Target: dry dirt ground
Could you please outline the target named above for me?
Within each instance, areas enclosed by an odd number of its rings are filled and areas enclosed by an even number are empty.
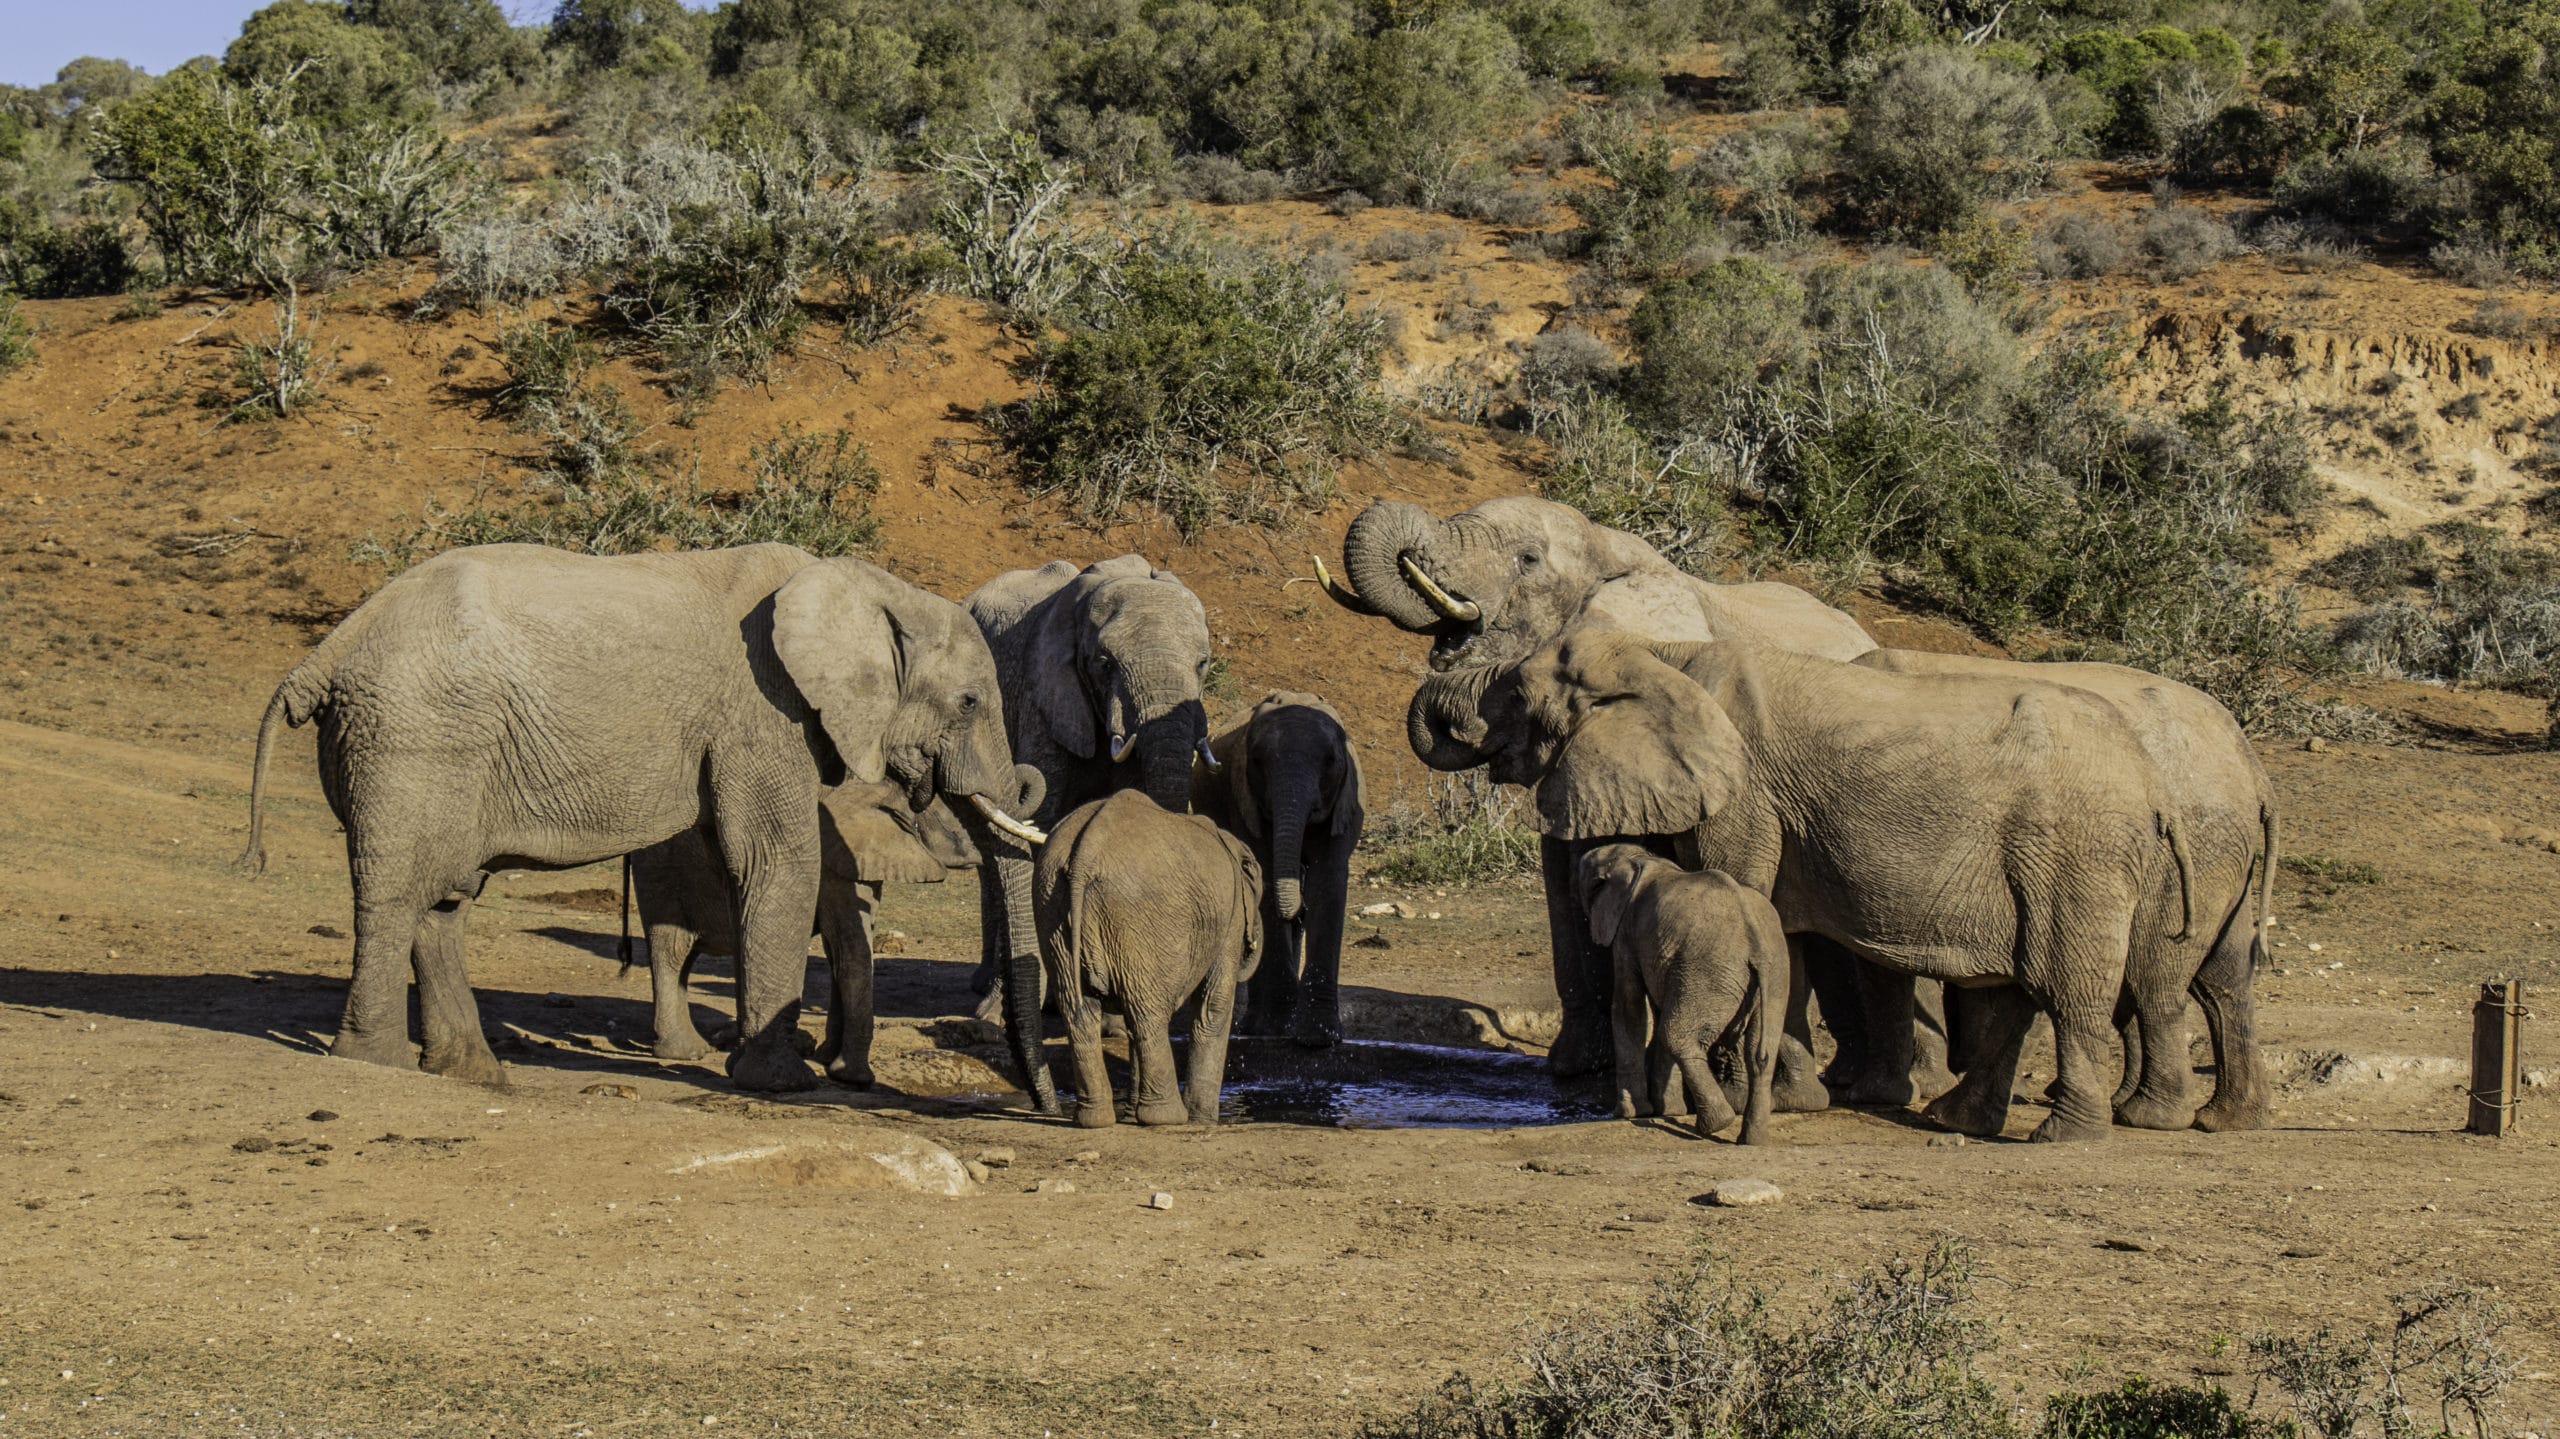
[[[1429,916],[1359,926],[1347,963],[1358,1036],[1432,1048],[1353,1048],[1325,1067],[1248,1045],[1232,1123],[1213,1131],[1076,1131],[1014,1110],[965,1014],[975,908],[965,882],[891,894],[880,1090],[748,1102],[709,1068],[648,1058],[644,977],[616,971],[608,870],[502,879],[474,919],[473,972],[513,1077],[501,1093],[326,1058],[347,969],[344,859],[301,733],[282,757],[266,877],[235,874],[253,726],[274,681],[377,577],[345,559],[350,541],[500,481],[525,441],[480,416],[494,374],[482,321],[411,324],[359,291],[330,312],[346,376],[308,420],[232,427],[197,407],[230,317],[196,303],[121,322],[108,301],[39,305],[41,363],[0,383],[0,1304],[0,1434],[656,1434],[734,1428],[801,1434],[1328,1434],[1407,1400],[1456,1368],[1503,1376],[1527,1322],[1627,1296],[1706,1245],[1805,1303],[1825,1278],[1953,1232],[1979,1251],[1997,1376],[2029,1402],[2073,1374],[2235,1375],[2234,1337],[2379,1320],[2389,1295],[2443,1277],[2496,1287],[2524,1365],[2511,1428],[2560,1424],[2560,1111],[2545,1088],[2504,1143],[2461,1135],[2460,1068],[2474,983],[2494,973],[2560,983],[2560,755],[2522,747],[2542,708],[2492,696],[2381,686],[2362,696],[2428,716],[2431,748],[2270,750],[2294,852],[2368,884],[2287,876],[2262,1036],[2285,1081],[2275,1129],[2246,1135],[2122,1132],[2095,1146],[1937,1145],[1909,1114],[1787,1116],[1756,1152],[1553,1103],[1531,1057],[1552,1002],[1534,891],[1367,892]],[[1279,682],[1328,691],[1349,712],[1385,810],[1420,779],[1396,732],[1420,647],[1282,584],[1374,494],[1449,508],[1530,484],[1501,446],[1453,434],[1454,462],[1395,459],[1353,469],[1340,502],[1293,534],[1077,530],[980,471],[970,407],[1018,391],[1005,339],[941,311],[934,334],[890,359],[806,358],[662,435],[719,479],[781,421],[854,428],[882,463],[890,566],[952,595],[1013,564],[1147,547],[1202,590],[1244,704]],[[1014,1160],[955,1198],[856,1188],[844,1153],[905,1137]],[[1726,1212],[1691,1201],[1739,1174],[1782,1185],[1783,1204]],[[1897,643],[1970,642],[1853,599]],[[2529,1028],[2530,1064],[2559,1068],[2547,1018]],[[1477,1127],[1366,1127],[1415,1116],[1479,1120]],[[706,1020],[727,998],[716,975],[699,988]]]

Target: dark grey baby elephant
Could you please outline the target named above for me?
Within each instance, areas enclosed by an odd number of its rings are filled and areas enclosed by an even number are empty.
[[[821,885],[814,931],[824,938],[832,978],[825,1033],[817,1056],[833,1080],[863,1088],[874,1081],[869,1061],[874,1025],[872,923],[884,883],[939,883],[950,869],[978,866],[982,856],[959,820],[938,800],[921,812],[911,811],[900,787],[887,783],[841,785],[821,792]],[[713,1048],[694,1026],[686,990],[693,966],[703,954],[737,954],[735,891],[708,840],[696,829],[629,856],[630,877],[649,940],[657,1057],[697,1060]]]
[[[1137,1121],[1146,1125],[1215,1124],[1238,983],[1252,975],[1260,950],[1261,870],[1248,846],[1204,817],[1169,813],[1139,790],[1124,790],[1073,811],[1053,829],[1034,870],[1033,908],[1049,991],[1065,1018],[1077,1077],[1077,1124],[1088,1127],[1110,1126],[1116,1120],[1103,1051],[1102,1011],[1113,1007],[1127,1018]],[[1190,1041],[1187,1094],[1177,1089],[1170,1048],[1169,1022],[1196,995],[1199,1003]]]
[[[1733,1121],[1732,1100],[1710,1071],[1708,1050],[1729,1038],[1738,1041],[1745,1079],[1741,1144],[1762,1144],[1767,1140],[1781,1027],[1769,1017],[1772,1003],[1784,1003],[1789,977],[1788,947],[1780,918],[1768,900],[1717,870],[1690,872],[1636,844],[1609,844],[1593,849],[1580,861],[1580,886],[1594,942],[1612,951],[1616,978],[1612,1014],[1620,1115],[1624,1117],[1663,1113],[1670,1070],[1677,1067],[1702,1138]],[[1647,1045],[1647,1006],[1651,1008],[1653,1044]]]
[[[1324,700],[1307,693],[1273,692],[1242,722],[1216,737],[1193,772],[1192,807],[1250,845],[1268,881],[1262,907],[1263,951],[1245,1000],[1238,1032],[1250,1035],[1288,1035],[1305,1047],[1326,1048],[1341,1040],[1338,991],[1350,858],[1364,827],[1360,771],[1341,718]]]

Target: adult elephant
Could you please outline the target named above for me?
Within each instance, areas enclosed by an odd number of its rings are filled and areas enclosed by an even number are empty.
[[[1262,950],[1236,1030],[1247,1035],[1288,1035],[1305,1048],[1328,1048],[1341,1040],[1338,981],[1349,890],[1349,862],[1366,823],[1359,766],[1344,724],[1334,708],[1312,693],[1276,691],[1266,696],[1244,720],[1215,738],[1194,772],[1193,809],[1250,845],[1265,877],[1261,917]]]
[[[787,545],[603,558],[521,544],[447,551],[391,581],[339,625],[278,687],[259,730],[245,865],[262,868],[262,790],[278,726],[319,722],[320,780],[345,831],[354,895],[354,973],[333,1053],[389,1065],[411,1065],[404,976],[417,974],[426,1070],[495,1084],[504,1074],[486,1042],[463,964],[468,907],[494,870],[569,868],[644,849],[693,827],[713,834],[740,908],[740,1040],[727,1072],[745,1090],[801,1090],[818,1082],[792,1044],[820,878],[820,791],[829,782],[894,782],[914,809],[943,794],[977,824],[1031,836],[999,806],[1018,793],[992,656],[961,608],[856,559],[820,559]]]
[[[1434,638],[1428,661],[1434,671],[1512,663],[1574,626],[1597,622],[1661,643],[1735,638],[1782,650],[1847,661],[1876,648],[1855,619],[1793,586],[1770,582],[1720,586],[1689,576],[1637,537],[1596,523],[1572,507],[1536,498],[1508,496],[1444,518],[1407,503],[1376,502],[1353,521],[1344,544],[1346,586],[1327,577],[1326,589],[1339,603]],[[1607,951],[1593,944],[1574,880],[1579,847],[1550,836],[1541,840],[1541,865],[1562,1023],[1549,1063],[1559,1077],[1602,1072],[1612,1063],[1608,1005],[1613,982]],[[1810,1079],[1810,1056],[1791,1043],[1781,1055],[1780,1108],[1820,1107],[1825,1095]],[[1810,967],[1824,981],[1827,1017],[1835,1007],[1847,1016],[1850,966],[1813,940]]]
[[[1005,722],[1016,758],[1038,771],[1046,796],[1027,820],[1044,829],[1057,817],[1122,788],[1136,788],[1172,814],[1188,812],[1193,754],[1206,752],[1205,684],[1212,653],[1204,608],[1179,579],[1135,554],[1079,568],[1065,560],[997,576],[971,595],[967,609],[985,637],[1002,683]],[[982,964],[976,980],[1002,1014],[1018,1055],[1039,1053],[1041,968],[1032,904],[1032,859],[1009,845],[982,869]],[[1042,1112],[1059,1112],[1046,1065],[1033,1065],[1027,1079]]]
[[[2182,934],[2231,916],[2197,914],[2175,805],[2141,742],[2111,706],[2074,687],[1970,675],[1905,675],[1763,649],[1740,641],[1663,646],[1600,627],[1573,631],[1513,665],[1440,674],[1418,690],[1408,716],[1414,751],[1436,769],[1489,766],[1496,781],[1532,785],[1548,832],[1572,841],[1624,835],[1675,836],[1688,859],[1769,895],[1790,933],[1817,933],[1873,965],[1986,990],[1985,1041],[1963,1079],[1928,1108],[1932,1120],[1967,1133],[1994,1134],[2003,1126],[2025,1029],[2038,1008],[2053,1018],[2059,1061],[2053,1111],[2036,1138],[2097,1139],[2109,1128],[2113,1015],[2135,931],[2162,923]]]
[[[2148,1128],[2200,1127],[2209,1131],[2264,1127],[2270,1120],[2270,1099],[2254,1033],[2253,975],[2261,963],[2279,826],[2274,790],[2245,733],[2223,705],[2199,690],[2131,667],[2087,662],[2030,663],[1882,648],[1856,660],[1859,665],[1899,675],[1962,675],[2006,681],[2066,684],[2104,701],[2124,720],[2164,779],[2192,860],[2196,912],[2221,917],[2223,922],[2180,933],[2174,925],[2155,925],[2135,931],[2120,1008],[2127,1068],[2113,1105],[2119,1123]],[[2217,1069],[2213,1091],[2201,1108],[2186,1101],[2190,1068],[2183,1013],[2191,995],[2205,1019]],[[1889,1085],[1900,1076],[1886,1056],[1861,1086]],[[1872,1030],[1889,1031],[1896,1018],[1889,990],[1883,1008],[1869,1016]]]

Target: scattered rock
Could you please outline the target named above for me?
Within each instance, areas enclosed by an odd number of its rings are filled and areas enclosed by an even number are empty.
[[[874,954],[882,956],[900,956],[907,952],[907,936],[903,931],[889,930],[875,936],[873,946]]]
[[[2330,751],[2331,745],[2325,739],[2315,736],[2305,740],[2302,745],[2302,749],[2307,752],[2319,753]]]
[[[1945,1148],[1964,1147],[1968,1142],[1967,1136],[1960,1134],[1940,1134],[1927,1139],[1927,1146],[1934,1148]]]
[[[1147,1207],[1161,1211],[1169,1210],[1173,1207],[1174,1197],[1170,1192],[1159,1191],[1152,1194],[1147,1203]]]
[[[1773,1183],[1762,1179],[1745,1177],[1725,1180],[1716,1185],[1707,1198],[1717,1207],[1750,1207],[1775,1203],[1784,1198],[1783,1191]]]
[[[1072,1181],[1061,1179],[1043,1179],[1036,1182],[1029,1192],[1037,1194],[1071,1194],[1077,1191]]]
[[[2322,1257],[2325,1251],[2316,1248],[2296,1247],[2280,1250],[2278,1257],[2288,1259],[2310,1259]]]
[[[2120,1237],[2106,1237],[2098,1241],[2098,1248],[2114,1251],[2137,1253],[2145,1253],[2152,1252],[2152,1246],[2142,1241]]]
[[[1384,934],[1382,930],[1373,930],[1372,934],[1352,942],[1354,947],[1383,950],[1392,948],[1392,943]]]
[[[311,926],[306,930],[306,934],[329,939],[345,939],[349,937],[347,933],[332,925],[323,923]]]
[[[2560,1077],[2547,1070],[2528,1070],[2522,1076],[2524,1086],[2528,1089],[2544,1089],[2551,1088],[2560,1083]]]
[[[2409,1080],[2434,1081],[2461,1077],[2464,1066],[2458,1060],[2442,1057],[2391,1055],[2350,1055],[2338,1051],[2312,1056],[2302,1068],[2311,1083],[2322,1086],[2349,1084],[2404,1082]]]
[[[336,1121],[340,1116],[334,1111],[323,1109],[316,1109],[307,1115],[308,1122],[325,1123]]]
[[[1379,902],[1362,907],[1359,911],[1361,917],[1374,919],[1387,917],[1404,918],[1411,918],[1413,913],[1411,907],[1401,902]]]
[[[1563,1176],[1590,1175],[1594,1171],[1589,1164],[1552,1159],[1538,1158],[1526,1161],[1519,1167],[1529,1172]]]
[[[236,1140],[231,1147],[234,1151],[252,1154],[270,1152],[275,1146],[273,1141],[263,1137],[252,1136]]]
[[[640,1095],[636,1086],[624,1083],[600,1082],[585,1086],[579,1092],[584,1095],[636,1100]]]
[[[996,1147],[982,1150],[977,1157],[977,1161],[990,1169],[1000,1169],[1009,1168],[1015,1161],[1015,1153],[1010,1147]]]
[[[1070,1162],[1082,1164],[1095,1162],[1101,1160],[1102,1156],[1101,1151],[1088,1149],[1077,1152],[1071,1156]]]
[[[984,1184],[991,1181],[993,1171],[985,1164],[977,1160],[966,1161],[964,1167],[974,1183]]]

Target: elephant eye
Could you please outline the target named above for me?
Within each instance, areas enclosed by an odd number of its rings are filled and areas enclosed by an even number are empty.
[[[980,696],[974,691],[964,693],[960,699],[960,707],[964,712],[973,711],[980,706]]]
[[[1540,558],[1536,552],[1522,552],[1518,557],[1518,567],[1524,571],[1534,568],[1539,562]]]

